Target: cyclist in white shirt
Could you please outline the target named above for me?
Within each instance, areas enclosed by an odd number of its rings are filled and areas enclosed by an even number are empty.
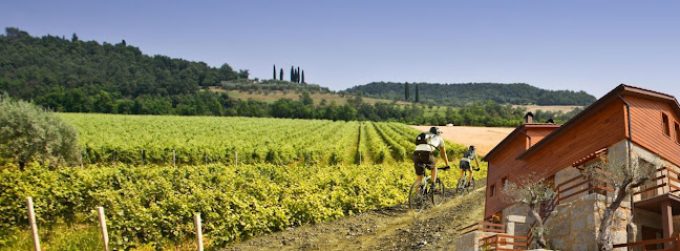
[[[416,182],[417,186],[421,184],[425,174],[425,168],[430,169],[431,171],[432,185],[434,188],[434,181],[436,181],[437,169],[435,166],[436,157],[435,156],[436,151],[438,150],[441,157],[445,162],[447,167],[450,165],[447,156],[444,141],[441,136],[442,130],[436,127],[431,127],[428,133],[420,134],[416,141],[416,145],[413,157],[415,172],[417,176]],[[419,137],[422,135],[424,138]]]

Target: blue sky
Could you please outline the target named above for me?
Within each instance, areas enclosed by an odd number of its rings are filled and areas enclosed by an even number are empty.
[[[248,69],[253,77],[270,78],[272,63],[287,69],[292,65],[301,66],[305,71],[307,80],[337,90],[372,81],[394,81],[456,83],[463,82],[524,82],[544,88],[582,90],[601,96],[620,83],[627,83],[680,96],[680,2],[673,1],[335,1],[263,1],[0,1],[0,27],[18,27],[34,35],[70,35],[76,32],[81,39],[116,43],[123,39],[148,54],[160,54],[205,62],[216,67],[225,62],[238,69]]]

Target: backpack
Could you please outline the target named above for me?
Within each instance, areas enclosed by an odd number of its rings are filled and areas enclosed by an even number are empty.
[[[463,157],[468,159],[473,157],[475,152],[473,151],[475,150],[467,150],[463,155]]]
[[[423,132],[424,133],[421,133],[416,137],[415,142],[416,145],[427,144],[429,144],[427,140],[427,134]]]

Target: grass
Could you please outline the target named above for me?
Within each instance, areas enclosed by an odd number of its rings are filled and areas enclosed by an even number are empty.
[[[39,233],[42,250],[78,251],[85,250],[102,250],[103,248],[100,232],[98,226],[80,225],[69,226],[65,224],[60,224],[50,229],[39,229]],[[0,243],[0,251],[33,250],[33,242],[30,229],[21,229],[4,237]],[[168,243],[162,247],[163,250],[196,250],[196,245],[193,239],[180,243]],[[139,251],[152,251],[156,250],[153,246],[140,244],[134,250]],[[211,242],[204,236],[204,242],[206,245]],[[203,246],[207,249],[210,246]]]
[[[49,229],[39,229],[39,233],[42,250],[61,250],[65,251],[96,250],[102,250],[102,244],[101,237],[96,226],[77,225],[69,226],[65,224],[61,224]],[[4,237],[0,246],[0,251],[33,250],[33,242],[30,229],[21,229]]]

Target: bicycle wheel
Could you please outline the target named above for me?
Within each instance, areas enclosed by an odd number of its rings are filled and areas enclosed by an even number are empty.
[[[453,194],[454,196],[462,193],[464,189],[465,180],[465,176],[462,176],[458,181],[456,187],[453,192]]]
[[[417,183],[414,183],[411,187],[409,193],[409,208],[412,209],[417,210],[419,211],[423,209],[427,203],[426,198],[424,194],[426,191],[425,189],[421,189],[421,185],[417,185]]]
[[[446,193],[444,184],[443,183],[439,178],[435,183],[435,191],[429,191],[428,196],[429,194],[430,203],[434,206],[441,204],[444,201]]]
[[[474,177],[470,180],[470,184],[468,188],[468,193],[475,189],[476,186]]]

